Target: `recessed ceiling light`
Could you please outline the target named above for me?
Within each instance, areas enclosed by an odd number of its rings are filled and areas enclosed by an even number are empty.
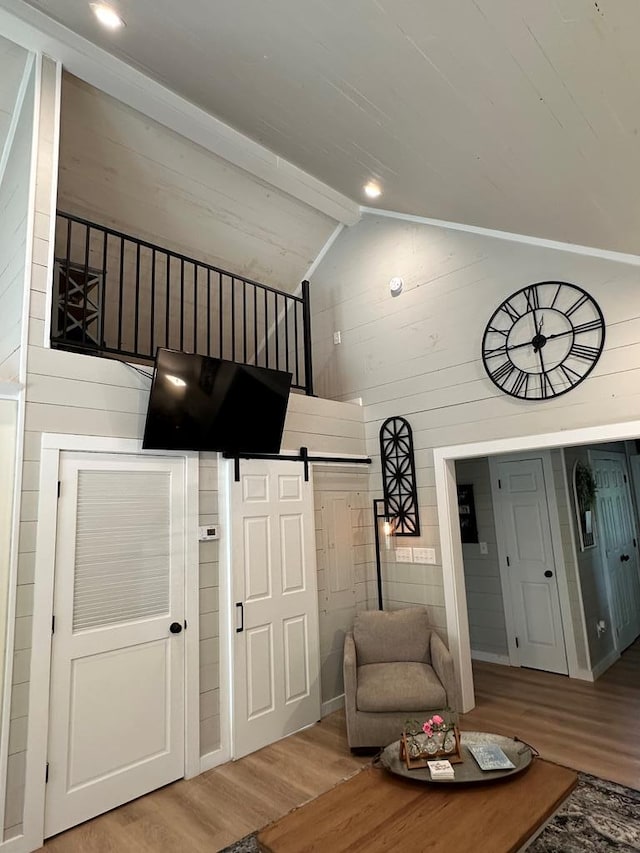
[[[91,3],[90,7],[100,23],[104,26],[110,29],[115,30],[124,26],[125,22],[111,6],[100,3]]]
[[[374,199],[380,196],[382,191],[378,183],[374,181],[369,181],[364,187],[364,191],[366,195],[370,198]]]

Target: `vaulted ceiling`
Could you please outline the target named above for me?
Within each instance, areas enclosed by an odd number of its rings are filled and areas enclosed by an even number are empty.
[[[374,176],[384,188],[377,206],[412,214],[626,252],[640,254],[640,5],[636,0],[315,0],[112,0],[128,25],[114,34],[99,28],[85,0],[28,0],[31,4],[349,197],[364,202],[361,185]]]

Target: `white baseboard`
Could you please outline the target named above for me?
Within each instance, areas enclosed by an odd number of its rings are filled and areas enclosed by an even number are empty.
[[[579,668],[573,672],[569,674],[571,678],[578,680],[584,680],[582,681],[592,682],[595,680],[595,676],[591,670],[584,668]]]
[[[340,708],[344,707],[344,693],[339,696],[335,697],[327,702],[323,702],[321,708],[321,717],[323,718],[327,716]]]
[[[510,666],[510,661],[508,655],[503,655],[471,649],[471,659],[479,661],[493,663],[506,666]]]
[[[620,658],[620,654],[619,651],[614,649],[604,658],[592,668],[592,672],[593,680],[595,680]]]
[[[227,749],[220,748],[218,749],[206,754],[200,758],[200,771],[201,773],[214,768],[231,760],[229,752]]]

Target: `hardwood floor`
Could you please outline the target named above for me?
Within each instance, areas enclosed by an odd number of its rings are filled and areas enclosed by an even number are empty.
[[[594,683],[572,680],[567,677],[533,670],[518,669],[474,662],[476,708],[461,719],[461,729],[490,731],[521,738],[536,748],[543,758],[640,790],[640,639],[622,654],[619,661]]]
[[[192,853],[211,853],[263,826],[349,777],[371,759],[350,754],[346,740],[343,711],[326,717],[321,723],[238,761],[221,766],[194,779],[172,784],[47,841],[43,853],[173,853],[177,850]],[[593,684],[542,672],[478,663],[474,665],[477,707],[460,721],[464,730],[488,730],[519,737],[537,748],[544,758],[640,789],[640,641],[636,642],[606,674]]]

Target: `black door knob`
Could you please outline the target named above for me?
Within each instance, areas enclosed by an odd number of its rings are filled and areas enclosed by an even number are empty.
[[[553,572],[551,570],[547,570],[544,572],[544,576],[548,578],[550,578],[553,576]]]
[[[169,629],[172,634],[179,634],[182,630],[182,625],[178,622],[174,622],[170,625]]]
[[[624,554],[620,556],[620,560],[621,562],[625,562],[629,560],[630,559],[629,555],[625,554]]]

